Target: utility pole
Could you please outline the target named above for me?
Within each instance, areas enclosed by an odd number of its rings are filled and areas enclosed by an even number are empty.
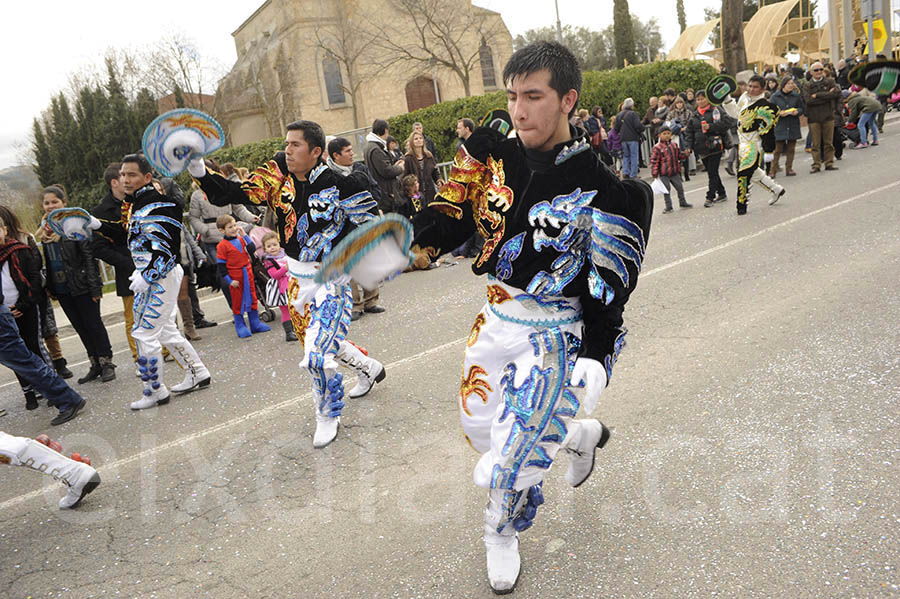
[[[860,0],[861,17],[867,22],[867,27],[868,57],[869,61],[874,61],[875,55],[873,35],[874,5],[874,0]]]
[[[555,4],[556,13],[557,19],[557,39],[558,43],[562,44],[563,42],[561,23],[559,15],[558,0],[554,0]]]

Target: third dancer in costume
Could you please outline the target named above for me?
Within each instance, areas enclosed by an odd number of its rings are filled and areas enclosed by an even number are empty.
[[[489,583],[496,594],[511,592],[519,574],[518,532],[529,527],[542,498],[541,485],[559,449],[571,455],[565,480],[575,488],[593,472],[595,448],[602,447],[610,433],[597,419],[575,419],[580,408],[587,416],[594,410],[624,343],[623,309],[637,282],[650,227],[653,194],[647,184],[636,179],[621,182],[596,158],[584,133],[568,126],[581,90],[581,75],[576,59],[568,49],[556,43],[538,42],[515,52],[504,70],[509,112],[493,112],[458,150],[449,178],[432,204],[414,217],[415,245],[435,257],[458,246],[477,230],[486,240],[472,267],[476,274],[488,274],[486,305],[477,316],[466,349],[459,403],[466,438],[481,455],[474,470],[475,484],[490,490],[483,523]],[[510,117],[518,137],[507,139]],[[582,401],[576,396],[575,387],[585,388]]]
[[[312,280],[320,260],[354,227],[372,218],[376,212],[376,204],[367,190],[368,179],[358,172],[342,178],[325,165],[325,137],[320,125],[310,121],[297,121],[286,126],[285,150],[251,173],[249,179],[243,182],[230,181],[217,172],[207,169],[201,158],[190,162],[189,169],[212,204],[265,204],[276,215],[276,230],[286,253],[291,281],[288,292],[292,300],[292,318],[299,338],[304,341],[304,357],[301,365],[312,377],[317,424],[312,445],[317,448],[324,447],[336,437],[343,403],[343,385],[338,363],[352,368],[359,374],[359,382],[348,394],[351,398],[363,396],[386,375],[383,365],[346,340],[353,304],[349,284],[342,282],[319,285]]]
[[[193,347],[183,336],[176,325],[177,298],[184,272],[180,264],[180,250],[182,229],[181,210],[154,188],[151,166],[143,154],[132,154],[122,158],[121,173],[122,186],[127,195],[122,205],[128,208],[127,242],[135,268],[131,276],[130,288],[134,293],[134,321],[132,335],[137,345],[139,370],[144,386],[142,397],[130,404],[132,410],[142,410],[170,402],[170,392],[183,393],[208,386],[212,380],[210,374]],[[163,381],[163,345],[167,348],[185,372],[185,379],[168,389]],[[116,234],[113,230],[120,227],[119,223],[93,218],[89,227],[108,237]]]
[[[774,128],[777,122],[779,108],[765,97],[765,79],[754,74],[749,80],[747,90],[738,101],[738,107],[740,111],[738,130],[739,136],[739,148],[737,210],[738,215],[746,214],[751,182],[758,183],[772,194],[768,202],[771,206],[784,196],[785,189],[768,176],[763,168],[765,164],[763,144],[763,136],[770,135],[774,136]]]

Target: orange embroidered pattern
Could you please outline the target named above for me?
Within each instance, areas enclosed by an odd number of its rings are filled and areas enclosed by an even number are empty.
[[[485,405],[488,401],[487,393],[493,391],[491,386],[485,379],[477,377],[487,374],[485,369],[477,365],[472,365],[469,370],[468,375],[463,378],[460,389],[461,406],[464,412],[470,416],[472,415],[467,406],[468,398],[472,395],[476,395],[481,398]]]
[[[511,208],[514,198],[513,191],[505,183],[505,174],[502,160],[496,161],[489,155],[486,164],[477,160],[469,154],[465,147],[461,146],[455,157],[448,181],[442,187],[438,195],[430,206],[449,217],[459,220],[463,217],[462,204],[467,201],[471,204],[477,231],[487,240],[476,262],[476,266],[480,266],[488,259],[502,239],[505,231],[505,213]]]
[[[292,177],[281,172],[279,167],[275,160],[270,160],[254,170],[248,180],[242,183],[242,189],[254,204],[266,204],[272,209],[285,215],[284,241],[293,237],[295,228],[297,224],[297,217],[292,204],[295,198],[295,189]]]
[[[499,304],[512,299],[512,298],[507,291],[498,285],[487,285],[487,299],[490,304]]]
[[[195,129],[208,138],[218,138],[219,134],[217,130],[206,120],[191,114],[183,114],[176,117],[172,117],[165,119],[171,128],[178,128],[183,127]]]
[[[467,342],[467,346],[471,347],[475,344],[480,333],[481,327],[485,324],[486,320],[485,314],[480,312],[476,317],[473,327],[471,331]]]
[[[299,283],[294,277],[290,277],[289,280],[287,292],[289,314],[294,331],[301,344],[304,344],[305,338],[305,332],[311,318],[310,310],[308,304],[302,314],[296,309],[295,304],[299,290]]]

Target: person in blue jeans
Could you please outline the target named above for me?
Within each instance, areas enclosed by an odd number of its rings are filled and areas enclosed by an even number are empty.
[[[57,407],[59,414],[51,421],[51,425],[63,424],[76,417],[79,411],[84,408],[86,401],[60,378],[57,373],[40,358],[28,349],[21,337],[13,315],[8,307],[0,303],[0,363],[13,371],[28,382],[47,399],[48,405]]]
[[[850,122],[857,121],[857,129],[860,135],[860,142],[856,147],[863,148],[868,147],[869,132],[873,140],[871,145],[878,145],[878,131],[876,125],[876,118],[881,109],[881,105],[876,96],[868,90],[863,89],[858,91],[851,92],[847,104],[850,112],[849,117]]]
[[[620,135],[623,152],[623,178],[634,178],[638,176],[639,153],[639,145],[644,128],[639,116],[634,109],[634,100],[629,97],[623,101],[623,110],[616,116],[615,131]]]

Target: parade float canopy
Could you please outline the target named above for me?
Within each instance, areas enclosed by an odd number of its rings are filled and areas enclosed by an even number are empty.
[[[800,0],[788,0],[761,7],[748,22],[744,23],[744,38],[747,63],[778,64],[786,62],[784,55],[792,45],[804,58],[819,58],[826,47],[829,33],[823,28],[809,28],[811,17],[790,18],[791,12],[800,5]],[[708,56],[720,62],[724,59],[721,47],[697,53],[696,49],[719,24],[719,20],[715,19],[686,29],[669,54],[669,59],[693,58],[695,53]]]
[[[719,23],[719,19],[717,18],[697,25],[693,25],[686,28],[669,52],[666,58],[668,60],[694,59],[698,53],[698,48],[705,43],[709,35]]]

